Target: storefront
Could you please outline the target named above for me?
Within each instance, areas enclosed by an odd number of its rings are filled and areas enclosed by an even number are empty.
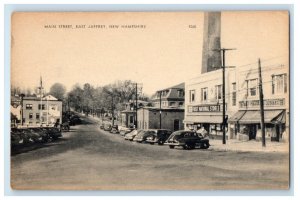
[[[188,106],[188,110],[184,121],[185,127],[187,129],[192,130],[196,130],[202,127],[206,128],[205,129],[209,134],[210,138],[215,139],[219,138],[218,139],[222,138],[223,133],[222,122],[223,124],[223,119],[222,106],[219,104],[213,104],[209,105],[202,105]],[[227,127],[225,127],[226,133],[227,131]],[[226,119],[228,118],[227,114],[226,116],[225,115]]]
[[[245,138],[251,140],[261,140],[262,136],[261,131],[261,115],[260,110],[240,110],[234,114],[228,121],[231,131],[237,139],[241,139],[245,140]],[[271,109],[269,110],[265,110],[264,113],[265,131],[266,139],[273,141],[280,141],[283,137],[283,133],[285,132],[286,122],[286,109]]]

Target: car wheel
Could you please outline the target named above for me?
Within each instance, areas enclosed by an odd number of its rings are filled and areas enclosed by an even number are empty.
[[[163,145],[163,141],[161,140],[159,140],[158,143],[158,145]]]
[[[174,149],[175,146],[171,145],[169,145],[170,150],[171,149]]]
[[[205,142],[205,144],[204,142],[201,146],[201,148],[206,149],[210,148],[209,147],[209,144]]]

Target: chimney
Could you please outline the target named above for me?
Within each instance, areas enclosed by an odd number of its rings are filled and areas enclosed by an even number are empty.
[[[221,52],[219,51],[212,51],[215,49],[220,49],[221,47],[220,37],[221,31],[221,12],[205,12],[204,15],[204,23],[203,36],[202,63],[202,67],[201,74],[215,70],[221,67],[222,63],[221,59]]]

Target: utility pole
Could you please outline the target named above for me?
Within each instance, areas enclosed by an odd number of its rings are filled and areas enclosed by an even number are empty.
[[[262,83],[261,66],[261,62],[259,58],[258,60],[258,64],[259,80],[259,97],[260,107],[261,123],[262,139],[262,147],[266,147],[265,134],[265,130],[264,113],[264,101],[263,92]]]
[[[159,91],[160,95],[160,112],[159,110],[160,116],[159,114],[160,118],[160,129],[162,129],[162,125],[161,127],[162,122],[162,118],[161,114],[162,116],[162,111],[161,107],[162,99],[161,100],[162,95],[162,91]]]
[[[222,142],[224,144],[226,144],[226,132],[225,128],[227,123],[226,120],[226,113],[225,108],[226,110],[225,92],[225,68],[232,68],[235,66],[226,66],[225,63],[225,52],[229,50],[237,50],[234,48],[222,48],[220,49],[214,49],[214,51],[221,51],[222,53],[222,67],[221,65],[222,71],[222,83],[223,81],[222,88],[222,103],[223,101],[222,108],[223,106],[222,113],[222,119],[223,117],[222,124],[222,129],[223,133]]]
[[[114,124],[114,97],[112,93],[111,98],[112,96],[112,102],[111,106],[112,110],[112,127]]]
[[[138,83],[135,83],[136,88],[135,86],[136,92],[135,90],[136,94],[136,100],[135,98],[136,102],[136,107],[135,105],[136,109],[136,122],[135,126],[136,124],[135,128],[138,129],[138,113],[137,115],[138,109]]]
[[[42,126],[42,116],[43,112],[42,109],[43,111],[42,97],[42,92],[43,88],[42,83],[42,77],[40,77],[40,85],[39,90],[40,88],[40,126]]]
[[[25,96],[26,95],[22,93],[21,95],[20,93],[21,99],[21,125],[22,127],[24,122],[23,121],[23,100]]]

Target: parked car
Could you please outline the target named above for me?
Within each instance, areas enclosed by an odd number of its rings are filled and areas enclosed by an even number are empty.
[[[110,131],[110,133],[114,133],[115,134],[119,133],[118,126],[119,125],[113,125]]]
[[[149,137],[155,134],[155,130],[149,129],[147,130],[145,130],[140,132],[134,137],[133,141],[135,141],[141,143],[146,141],[147,137]]]
[[[69,122],[65,122],[61,124],[61,130],[64,131],[69,131],[70,130],[70,126]]]
[[[152,144],[152,145],[156,143],[160,145],[163,145],[167,139],[168,139],[172,132],[171,130],[165,129],[152,129],[154,130],[154,134],[150,135],[146,138],[146,142]]]
[[[105,125],[104,123],[104,127],[103,130],[107,131],[111,131],[112,127],[112,125],[108,123],[106,123]]]
[[[125,135],[124,139],[127,140],[133,141],[134,137],[139,133],[143,131],[144,130],[133,130],[133,131]]]
[[[172,133],[165,143],[167,145],[172,149],[176,146],[180,146],[184,148],[185,149],[193,149],[197,147],[199,147],[203,149],[205,149],[209,148],[209,139],[198,136],[199,135],[195,132],[191,131],[186,131],[182,130],[180,131],[176,131]]]
[[[123,136],[124,136],[129,133],[133,131],[134,130],[136,129],[133,128],[128,128],[120,130],[120,135]]]
[[[49,135],[52,140],[55,140],[59,138],[60,137],[62,137],[61,131],[57,128],[55,127],[49,127],[48,129],[47,127],[48,133]]]
[[[23,138],[24,138],[24,134],[23,134],[22,130],[16,128],[12,128],[10,134],[11,132],[11,148],[19,147],[20,146],[24,145],[25,142]]]
[[[74,126],[75,125],[83,123],[82,122],[82,121],[79,116],[75,115],[74,115],[70,118],[69,122],[69,125]]]

